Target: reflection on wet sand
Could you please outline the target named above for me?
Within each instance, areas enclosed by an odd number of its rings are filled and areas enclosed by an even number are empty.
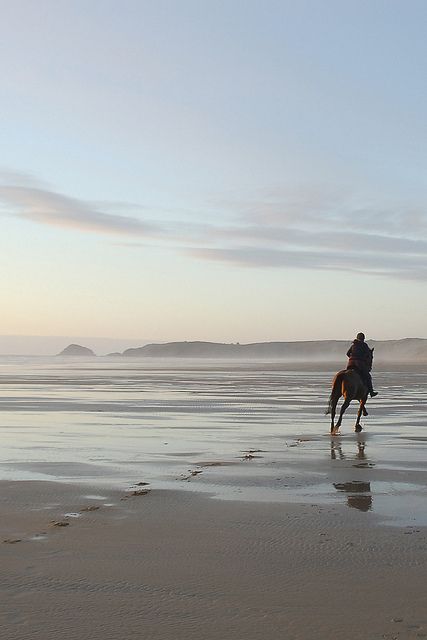
[[[366,512],[371,510],[373,501],[372,495],[351,495],[347,497],[347,503],[349,507],[358,509],[358,510]]]
[[[341,443],[337,442],[331,440],[331,459],[334,460],[338,459],[342,460],[346,459],[342,449]]]
[[[333,483],[335,488],[340,491],[351,493],[364,493],[370,490],[370,482],[367,482],[356,480],[352,481],[341,483]]]
[[[359,481],[350,481],[342,483],[333,483],[333,485],[338,491],[342,491],[351,494],[347,496],[347,505],[352,508],[355,508],[361,511],[371,511],[373,500],[371,493],[371,486],[370,482]]]
[[[371,483],[368,481],[353,480],[341,483],[332,483],[336,490],[348,493],[347,500],[347,504],[350,508],[354,508],[365,512],[372,509],[373,501],[371,490]],[[343,461],[346,457],[342,449],[342,443],[333,441],[331,444],[331,459],[335,460],[339,459]],[[366,460],[366,441],[357,439],[357,451],[354,457],[358,460]],[[369,466],[366,463],[353,465],[359,467]]]
[[[366,446],[364,441],[358,441],[357,446],[358,444],[358,451],[356,455],[356,458],[360,460],[364,460],[366,458],[365,451],[365,446]]]
[[[339,441],[331,441],[331,459],[334,460],[338,459],[343,460],[347,458],[343,451],[342,447],[342,443]],[[365,460],[366,458],[365,449],[366,445],[365,441],[357,440],[357,452],[355,456],[357,460]]]

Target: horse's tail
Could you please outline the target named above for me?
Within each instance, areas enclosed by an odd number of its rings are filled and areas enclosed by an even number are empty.
[[[334,391],[332,391],[329,398],[328,404],[325,411],[325,415],[327,415],[331,413],[332,406],[333,392]]]
[[[331,412],[333,405],[337,403],[339,399],[342,394],[342,389],[343,377],[346,371],[339,371],[336,375],[333,381],[332,386],[332,390],[329,398],[328,405],[325,411],[325,415],[327,415]]]
[[[328,404],[325,411],[325,415],[327,415],[331,413],[332,403],[332,391],[329,398]]]

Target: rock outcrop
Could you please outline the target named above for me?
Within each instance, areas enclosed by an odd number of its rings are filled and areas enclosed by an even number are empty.
[[[74,344],[70,344],[62,351],[56,355],[61,356],[69,356],[80,357],[95,356],[96,354],[90,349],[86,347],[80,345]]]

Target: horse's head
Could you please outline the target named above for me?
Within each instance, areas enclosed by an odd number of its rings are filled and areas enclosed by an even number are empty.
[[[368,364],[370,369],[372,368],[373,358],[374,347],[369,349],[370,351],[370,358]]]

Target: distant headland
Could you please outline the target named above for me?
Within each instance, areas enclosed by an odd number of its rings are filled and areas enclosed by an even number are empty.
[[[321,340],[317,341],[268,342],[244,344],[236,343],[223,343],[196,341],[150,344],[125,350],[121,353],[117,352],[108,354],[108,357],[143,358],[186,358],[239,359],[262,359],[267,360],[274,359],[292,362],[342,362],[351,341],[337,340]],[[393,363],[427,363],[427,339],[417,338],[405,338],[398,340],[388,340],[382,341],[368,340],[370,346],[375,347],[375,361]],[[86,347],[75,344],[71,344],[58,355],[65,356],[95,356],[94,352]]]
[[[86,347],[76,344],[70,344],[62,351],[56,355],[60,356],[64,356],[83,357],[92,356],[92,357],[96,355],[92,350]]]

